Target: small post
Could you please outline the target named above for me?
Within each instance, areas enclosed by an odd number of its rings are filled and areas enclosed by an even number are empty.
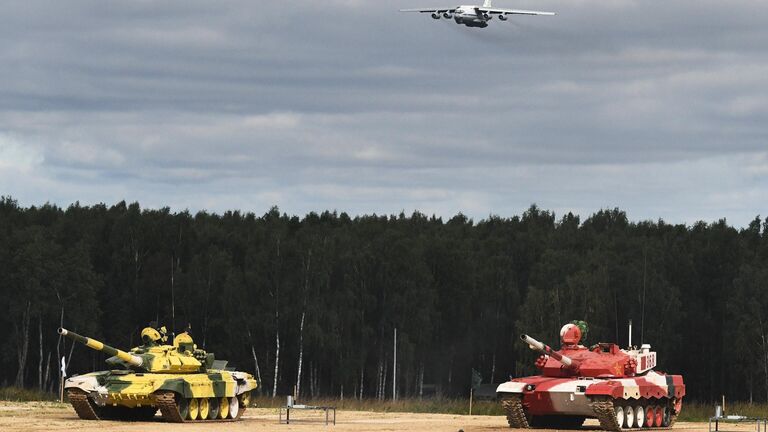
[[[725,415],[727,412],[726,408],[725,395],[722,395],[722,404],[723,414]]]
[[[59,396],[59,400],[62,404],[64,401],[63,402],[64,385],[64,381],[67,375],[66,374],[66,361],[64,356],[62,356],[60,365]]]
[[[628,347],[631,351],[632,347],[632,321],[630,318],[629,323],[629,332],[628,343]]]
[[[293,396],[288,394],[286,404],[286,424],[290,424],[290,411],[293,406],[294,402]]]
[[[471,388],[470,391],[469,409],[469,413],[470,417],[472,415],[473,399],[473,388]]]

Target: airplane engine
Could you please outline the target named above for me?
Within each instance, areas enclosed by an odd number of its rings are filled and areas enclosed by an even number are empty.
[[[483,18],[487,21],[492,19],[491,15],[490,15],[486,13],[487,14],[483,14]]]
[[[433,19],[437,19],[436,20],[441,18],[441,15],[438,13],[432,13],[431,15]]]
[[[446,12],[444,14],[443,12],[443,17],[447,19],[451,19],[452,17],[452,15],[450,13]]]
[[[501,14],[498,16],[499,20],[504,21],[508,20],[508,17],[503,14]]]

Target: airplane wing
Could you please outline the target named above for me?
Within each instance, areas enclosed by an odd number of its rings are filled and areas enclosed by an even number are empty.
[[[506,15],[511,14],[534,15],[542,15],[551,16],[556,14],[552,12],[547,12],[526,10],[506,9],[496,8],[478,7],[477,10],[484,13],[492,14]]]
[[[438,7],[436,8],[428,8],[406,9],[401,9],[400,12],[410,12],[431,13],[442,13],[446,12],[450,13],[454,13],[457,7]]]

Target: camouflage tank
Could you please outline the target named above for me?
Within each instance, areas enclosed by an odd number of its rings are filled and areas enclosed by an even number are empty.
[[[658,355],[646,344],[624,350],[614,343],[600,343],[588,348],[580,344],[582,334],[586,332],[586,323],[575,322],[562,327],[560,334],[562,346],[558,351],[526,335],[521,336],[522,341],[533,350],[541,354],[535,364],[541,371],[540,375],[512,379],[498,386],[497,394],[506,413],[509,426],[515,428],[538,428],[571,429],[579,428],[586,418],[596,418],[604,430],[615,431],[639,428],[671,428],[681,410],[685,387],[682,376],[653,371]]]
[[[62,328],[57,329],[60,334],[113,357],[106,360],[113,370],[94,372],[69,378],[64,385],[70,402],[81,419],[140,420],[151,420],[159,410],[163,419],[170,422],[205,421],[231,421],[239,419],[249,404],[251,392],[258,386],[252,374],[226,369],[226,361],[215,359],[214,354],[198,349],[190,335],[185,331],[174,338],[173,345],[168,345],[164,326],[159,329],[148,327],[142,331],[142,345],[125,352]]]

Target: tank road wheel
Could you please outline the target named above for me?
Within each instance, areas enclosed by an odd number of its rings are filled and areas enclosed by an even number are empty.
[[[189,418],[190,407],[189,400],[189,399],[183,397],[179,397],[177,402],[179,415],[182,419],[186,419]]]
[[[666,406],[661,406],[662,412],[662,422],[661,426],[665,428],[670,427],[671,423],[671,421],[670,408]]]
[[[663,424],[663,420],[664,414],[663,409],[661,406],[657,405],[654,408],[655,417],[654,418],[654,423],[653,423],[655,427],[661,427]]]
[[[195,398],[191,398],[189,401],[189,414],[187,418],[188,419],[194,420],[198,419],[198,418],[200,411],[199,403],[199,399]]]
[[[625,409],[625,416],[626,420],[624,426],[624,427],[629,428],[634,428],[635,426],[635,414],[634,410],[632,406],[627,406]]]
[[[635,427],[640,428],[642,428],[644,424],[645,416],[645,411],[643,406],[638,404],[635,408]]]
[[[644,427],[648,428],[650,427],[654,427],[655,425],[655,411],[654,406],[650,405],[645,407],[645,412]]]
[[[209,413],[208,418],[212,420],[215,419],[219,418],[220,412],[220,404],[219,399],[215,398],[209,398],[208,401],[209,409]]]
[[[209,418],[210,407],[208,398],[203,398],[199,399],[199,408],[200,412],[199,417],[201,420],[205,420]]]
[[[220,408],[219,413],[219,417],[217,418],[224,419],[228,418],[229,414],[229,403],[228,398],[224,397],[220,398],[219,399],[219,406]]]
[[[619,425],[623,427],[626,421],[624,408],[621,406],[615,406],[615,410],[616,422]]]
[[[235,396],[236,397],[229,398],[229,418],[235,419],[239,417],[240,413],[240,409],[239,402],[238,398]]]

